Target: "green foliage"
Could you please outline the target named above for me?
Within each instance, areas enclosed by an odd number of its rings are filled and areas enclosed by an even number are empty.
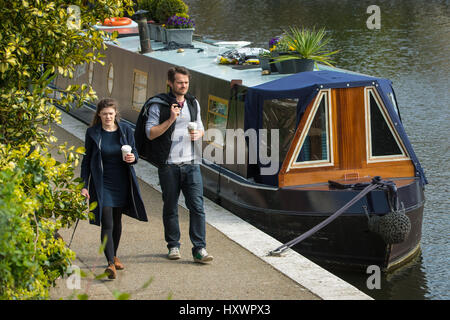
[[[290,31],[284,31],[284,35],[276,45],[276,51],[286,51],[290,54],[276,57],[273,58],[277,61],[282,61],[294,59],[309,59],[332,66],[332,61],[330,56],[338,52],[340,50],[332,51],[326,50],[325,48],[332,39],[326,36],[325,29],[323,28],[316,31],[315,28],[309,30],[304,28],[300,29],[296,27],[290,27]]]
[[[0,299],[11,299],[38,298],[46,295],[39,280],[43,277],[42,271],[39,267],[38,262],[33,259],[34,251],[34,232],[31,225],[24,216],[29,215],[32,211],[31,206],[26,204],[26,200],[22,197],[16,195],[19,187],[16,175],[11,171],[2,171],[0,173],[0,182],[3,186],[0,190]]]
[[[2,32],[0,36],[0,83],[1,93],[22,95],[22,90],[39,91],[33,97],[33,101],[27,100],[31,104],[40,105],[39,95],[44,95],[50,104],[54,104],[54,99],[50,99],[57,93],[47,87],[45,82],[51,81],[53,76],[57,75],[72,78],[77,67],[93,62],[103,63],[99,51],[105,48],[104,39],[113,37],[93,27],[97,21],[102,21],[108,17],[121,15],[123,8],[122,2],[127,3],[131,6],[131,0],[122,1],[118,0],[93,1],[91,6],[87,6],[83,0],[68,1],[64,0],[44,1],[37,0],[21,1],[0,0],[0,16],[2,20]],[[90,86],[70,86],[62,92],[58,92],[59,104],[67,108],[76,101],[80,104],[85,101],[96,99],[95,94]],[[0,120],[9,115],[1,104],[0,109]],[[79,8],[78,12],[68,7],[75,4]],[[80,23],[69,23],[76,20]]]
[[[166,23],[169,18],[174,15],[187,14],[188,12],[188,6],[181,0],[159,0],[157,4],[155,15],[156,20],[161,23]]]
[[[267,50],[262,50],[264,51],[261,51],[258,57],[261,58],[266,58],[268,59],[272,57],[272,56],[271,52]]]
[[[148,11],[148,12],[146,15],[148,20],[155,20],[156,9],[158,4],[161,1],[159,0],[138,0],[137,3],[138,5],[138,9],[140,9]]]
[[[28,194],[24,188],[24,180],[29,180],[31,175],[18,166],[13,169],[2,169],[0,180],[2,187],[0,191],[0,299],[43,299],[48,297],[48,289],[60,275],[64,273],[74,257],[74,253],[66,247],[63,241],[54,237],[54,233],[63,225],[60,221],[52,221],[45,219],[39,219],[37,213],[42,206],[40,202],[41,197]],[[46,193],[43,189],[39,188],[38,193]]]
[[[147,10],[148,12],[146,15],[148,19],[153,20],[158,23],[166,23],[169,18],[174,15],[182,16],[188,18],[188,6],[181,0],[138,0],[137,3],[139,9]]]
[[[279,39],[277,43],[272,47],[272,51],[281,52],[286,52],[293,51],[294,49],[290,44],[286,36],[285,35],[280,38]]]
[[[74,164],[78,161],[79,153],[84,152],[84,148],[79,148],[75,153],[64,145],[55,148],[64,155],[65,163],[58,162],[49,155],[49,150],[42,149],[38,146],[32,151],[30,145],[23,145],[19,148],[14,148],[10,146],[0,145],[0,184],[2,188],[0,192],[0,299],[42,299],[48,297],[48,289],[55,281],[59,277],[64,274],[74,257],[74,253],[66,247],[63,241],[54,237],[57,230],[63,227],[69,227],[77,218],[86,219],[88,210],[84,199],[79,192],[82,186],[74,176]]]
[[[0,18],[2,22],[2,31],[0,35],[0,173],[0,285],[0,299],[44,299],[48,297],[48,290],[59,276],[63,276],[74,257],[74,253],[66,247],[63,241],[55,238],[54,234],[60,228],[69,227],[79,218],[85,220],[88,216],[87,204],[80,193],[82,187],[81,179],[74,177],[74,170],[84,149],[58,145],[50,126],[60,122],[60,113],[54,104],[68,108],[96,98],[95,93],[89,85],[71,86],[59,91],[48,86],[56,76],[73,78],[76,69],[91,62],[102,63],[100,51],[105,48],[104,40],[114,38],[93,27],[97,22],[109,17],[120,16],[125,9],[131,9],[132,0],[113,0],[91,1],[89,6],[85,0],[56,0],[52,1],[32,0],[14,1],[0,0]],[[65,162],[57,162],[50,152],[57,152],[63,156]],[[78,5],[79,13],[75,8],[68,5]]]

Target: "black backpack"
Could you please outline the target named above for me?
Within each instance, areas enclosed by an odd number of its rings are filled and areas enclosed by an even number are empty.
[[[148,138],[145,132],[145,128],[147,120],[148,120],[150,104],[149,102],[151,99],[150,97],[145,103],[141,109],[136,122],[134,134],[135,141],[135,145],[140,158],[150,161],[151,159],[151,151],[152,141],[148,139]]]
[[[149,110],[151,105],[150,101],[154,98],[157,97],[164,101],[168,104],[176,103],[176,98],[171,94],[159,94],[159,95],[149,98],[144,104],[138,116],[135,127],[134,136],[135,140],[135,144],[139,157],[152,163],[154,163],[152,156],[152,142],[147,136],[145,132],[145,128],[149,115]],[[190,94],[186,94],[186,99],[193,105],[196,98]],[[194,120],[198,117],[195,113]]]

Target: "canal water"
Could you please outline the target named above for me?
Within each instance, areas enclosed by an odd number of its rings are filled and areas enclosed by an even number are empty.
[[[450,299],[449,236],[450,225],[449,212],[449,151],[450,59],[450,1],[412,1],[392,0],[386,1],[306,0],[185,0],[196,23],[196,33],[222,40],[246,40],[252,42],[252,47],[268,48],[269,40],[291,26],[324,27],[332,38],[329,48],[340,50],[335,59],[335,66],[392,80],[405,129],[429,180],[425,190],[426,199],[420,255],[413,261],[399,270],[382,275],[381,289],[368,289],[366,283],[369,274],[345,273],[335,270],[331,271],[376,299]],[[366,22],[373,13],[367,13],[367,7],[377,5],[380,10],[380,29],[369,29]]]

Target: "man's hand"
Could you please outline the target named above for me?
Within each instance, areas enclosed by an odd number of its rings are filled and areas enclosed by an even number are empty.
[[[171,108],[171,112],[170,117],[171,122],[174,122],[180,114],[180,109],[178,105],[179,104],[172,104]]]
[[[149,139],[152,140],[157,138],[163,134],[176,120],[180,113],[180,109],[177,104],[172,104],[170,112],[170,116],[167,120],[160,124],[152,127],[150,130],[150,134]]]
[[[191,141],[195,141],[201,139],[203,137],[204,131],[202,130],[190,130],[189,132],[191,140]]]

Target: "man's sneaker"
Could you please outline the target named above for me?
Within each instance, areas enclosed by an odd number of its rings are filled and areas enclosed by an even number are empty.
[[[180,251],[178,247],[173,247],[169,249],[168,258],[168,259],[172,260],[176,260],[181,258]]]
[[[213,260],[213,256],[209,255],[206,250],[205,248],[202,248],[196,252],[193,257],[195,262],[202,263],[207,263],[212,261]]]

